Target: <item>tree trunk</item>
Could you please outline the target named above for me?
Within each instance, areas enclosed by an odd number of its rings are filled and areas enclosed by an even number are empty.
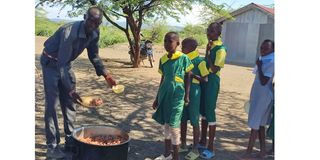
[[[135,41],[135,45],[134,50],[135,48],[134,55],[134,61],[133,66],[134,68],[138,68],[140,65],[141,60],[140,57],[140,34],[138,34],[138,36],[134,38]]]
[[[133,66],[134,68],[138,68],[140,65],[141,60],[140,59],[140,34],[141,28],[139,28],[132,14],[128,14],[127,21],[130,27],[131,32],[134,40],[134,48],[133,52],[134,56],[134,61]]]

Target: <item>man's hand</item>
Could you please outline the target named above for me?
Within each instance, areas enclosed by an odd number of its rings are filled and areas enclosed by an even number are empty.
[[[79,93],[78,95],[73,89],[69,94],[70,97],[72,98],[73,102],[77,103],[81,102],[82,104],[82,100],[80,96],[79,97]]]
[[[104,76],[107,83],[108,83],[109,87],[115,86],[116,84],[115,80],[112,78],[111,74],[108,74]]]
[[[156,99],[153,103],[152,107],[154,110],[157,109],[158,105],[158,100]]]

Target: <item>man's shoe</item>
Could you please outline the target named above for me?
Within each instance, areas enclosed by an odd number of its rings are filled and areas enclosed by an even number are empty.
[[[54,148],[48,148],[47,151],[46,156],[47,158],[51,158],[60,159],[65,157],[65,155],[61,150],[59,146],[58,146]]]

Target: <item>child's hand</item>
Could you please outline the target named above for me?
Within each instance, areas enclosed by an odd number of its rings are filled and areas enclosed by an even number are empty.
[[[189,96],[188,95],[184,97],[185,105],[186,107],[188,105],[190,100],[189,101]]]
[[[190,71],[189,73],[190,77],[191,78],[195,77],[194,76],[193,72]]]
[[[258,59],[257,58],[256,65],[259,67],[263,66],[262,65],[262,61]]]
[[[153,103],[152,107],[154,110],[157,109],[158,105],[158,101],[156,99]]]
[[[206,50],[208,51],[211,50],[212,44],[213,46],[213,41],[212,40],[208,40],[210,41],[208,42],[206,48],[207,46]]]

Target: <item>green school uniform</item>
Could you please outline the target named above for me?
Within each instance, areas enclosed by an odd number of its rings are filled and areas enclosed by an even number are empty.
[[[270,125],[267,131],[267,136],[273,140],[274,140],[274,131],[275,133],[274,128],[274,116],[275,118],[274,109],[274,103],[273,105],[271,113],[271,117],[272,116]]]
[[[203,96],[201,97],[202,99],[202,103],[200,111],[201,115],[205,117],[208,122],[216,122],[216,116],[215,111],[217,99],[220,87],[220,71],[219,71],[215,74],[212,73],[212,72],[209,64],[207,60],[207,68],[209,68],[208,82],[201,85],[202,91]],[[222,43],[223,42],[219,39],[215,41],[214,41],[212,47],[210,51],[209,57],[211,61],[215,66],[219,66],[221,68],[225,67],[224,66],[226,55],[226,50]]]
[[[193,64],[187,56],[177,50],[170,59],[167,57],[168,53],[161,57],[159,64],[159,72],[163,77],[163,81],[159,88],[158,95],[158,107],[156,111],[153,115],[153,119],[159,123],[163,125],[166,123],[170,126],[174,128],[179,128],[183,109],[184,105],[184,97],[185,93],[184,82],[184,77],[185,73],[191,71],[193,68]]]
[[[199,114],[200,108],[200,98],[201,94],[200,83],[197,79],[193,78],[192,80],[191,78],[191,84],[190,88],[189,99],[190,101],[188,106],[184,107],[181,121],[186,123],[189,119],[192,126],[199,126],[199,118],[200,112]],[[187,55],[191,61],[194,66],[193,70],[192,68],[192,72],[195,76],[196,75],[203,77],[206,76],[210,73],[209,72],[206,66],[206,62],[203,58],[199,56],[199,52],[196,50],[194,51],[187,54]]]

